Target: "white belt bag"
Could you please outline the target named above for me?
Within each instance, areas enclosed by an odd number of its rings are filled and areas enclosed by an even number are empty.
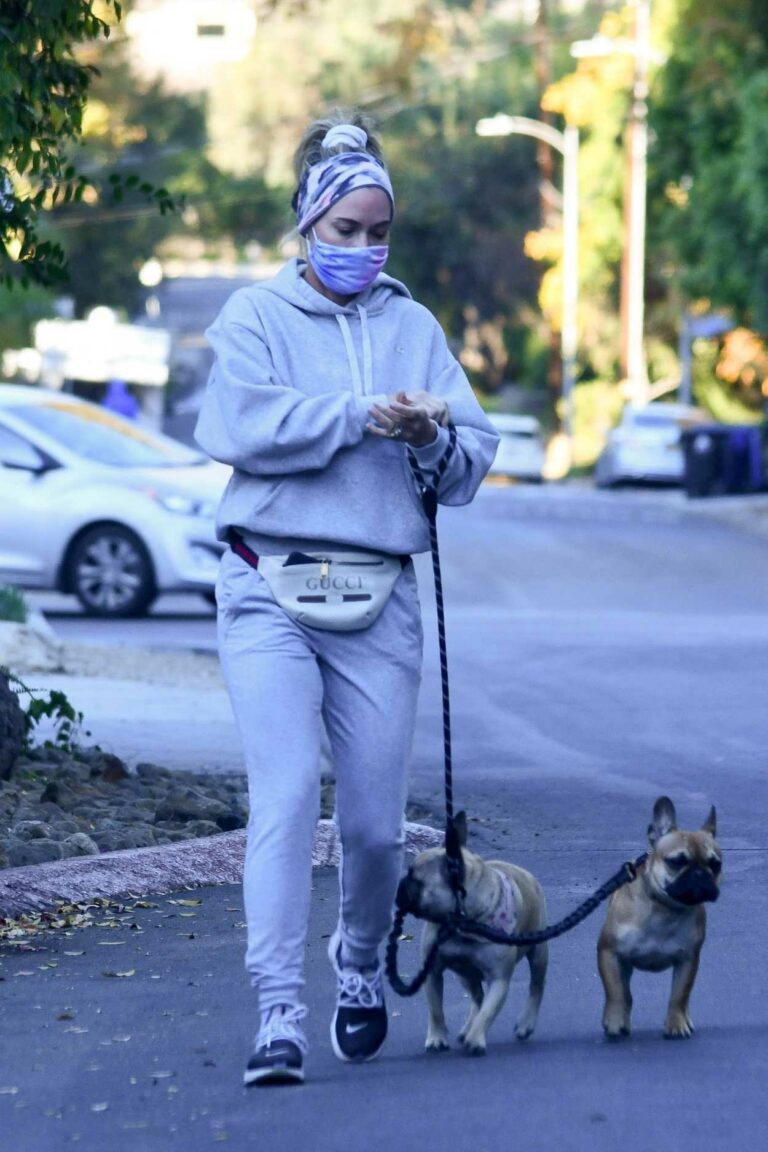
[[[385,606],[397,579],[410,557],[363,551],[333,552],[318,556],[300,552],[276,556],[259,556],[249,548],[238,534],[233,532],[229,541],[233,550],[260,573],[267,583],[276,601],[287,614],[301,624],[322,630],[349,631],[366,629],[375,621]]]

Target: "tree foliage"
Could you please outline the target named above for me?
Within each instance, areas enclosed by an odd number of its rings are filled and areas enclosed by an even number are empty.
[[[88,90],[97,71],[95,64],[77,55],[77,48],[109,37],[113,23],[121,18],[122,6],[117,0],[5,0],[0,8],[0,233],[4,247],[0,275],[5,285],[54,284],[66,279],[66,255],[58,240],[43,237],[40,214],[60,203],[80,203],[94,180],[78,171],[69,154],[81,135]],[[163,213],[175,206],[166,189],[136,180],[124,183],[120,174],[112,174],[111,195],[120,201],[126,189],[138,188]]]
[[[651,244],[669,269],[671,281],[685,300],[707,299],[713,307],[731,307],[739,320],[768,333],[768,22],[768,8],[763,0],[677,0],[677,19],[671,34],[669,59],[661,75],[651,112],[654,141],[651,157]]]

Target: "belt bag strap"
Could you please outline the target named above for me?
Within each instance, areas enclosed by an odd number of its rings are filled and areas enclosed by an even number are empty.
[[[362,630],[370,626],[385,607],[397,579],[410,557],[363,551],[330,552],[319,556],[298,552],[275,556],[257,556],[234,531],[229,539],[233,550],[257,570],[266,582],[275,600],[290,617],[306,626],[323,630],[340,631]]]

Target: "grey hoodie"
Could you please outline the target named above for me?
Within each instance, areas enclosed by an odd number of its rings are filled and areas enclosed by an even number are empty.
[[[292,260],[273,279],[234,292],[206,334],[216,356],[195,431],[197,442],[212,458],[232,466],[233,473],[219,507],[216,532],[223,541],[230,526],[245,531],[250,542],[265,554],[328,542],[399,554],[429,550],[428,526],[403,444],[367,433],[370,406],[397,391],[432,391],[447,401],[457,432],[457,447],[439,486],[439,502],[457,505],[470,502],[492,462],[498,437],[477,401],[435,318],[395,279],[380,273],[373,285],[342,307],[319,293],[302,277],[303,261]],[[435,468],[447,447],[448,432],[440,428],[436,442],[414,452],[422,472]]]

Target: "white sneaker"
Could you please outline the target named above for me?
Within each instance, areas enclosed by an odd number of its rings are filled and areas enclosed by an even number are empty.
[[[255,1051],[248,1063],[244,1076],[245,1085],[255,1084],[303,1082],[304,1078],[303,1060],[308,1050],[308,1044],[303,1030],[299,1022],[307,1015],[307,1009],[302,1005],[281,1005],[273,1008],[259,1030],[255,1044]]]

